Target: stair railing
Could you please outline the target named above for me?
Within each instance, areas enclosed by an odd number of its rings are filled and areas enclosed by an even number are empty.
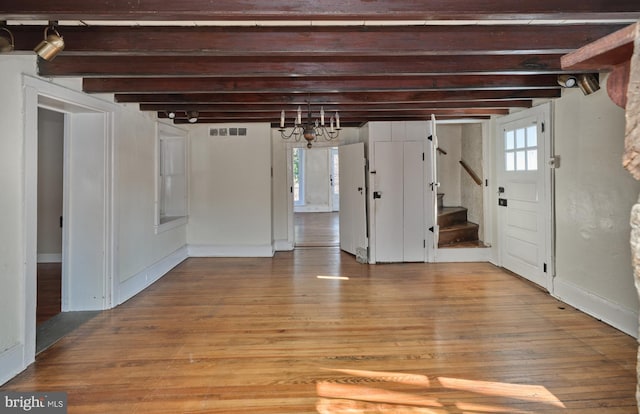
[[[471,167],[462,160],[459,161],[459,162],[463,168],[470,176],[477,185],[481,186],[482,184],[482,179],[475,173]]]

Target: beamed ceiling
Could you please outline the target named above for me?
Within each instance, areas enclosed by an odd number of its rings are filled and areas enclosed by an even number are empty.
[[[535,98],[558,98],[562,93],[557,81],[561,56],[640,19],[640,1],[636,0],[388,0],[299,0],[295,1],[271,0],[218,1],[116,0],[89,1],[83,0],[0,0],[0,18],[14,34],[16,51],[30,51],[41,40],[48,21],[56,21],[66,49],[52,61],[38,60],[38,72],[45,77],[81,77],[86,93],[113,93],[116,102],[139,104],[141,110],[156,112],[159,118],[166,118],[169,111],[177,112],[175,123],[186,123],[186,111],[199,110],[199,122],[269,122],[276,126],[283,108],[293,117],[293,110],[310,102],[316,117],[321,105],[327,111],[339,110],[343,125],[359,125],[370,120],[421,120],[435,114],[439,119],[482,118],[508,113],[510,109],[530,107]]]

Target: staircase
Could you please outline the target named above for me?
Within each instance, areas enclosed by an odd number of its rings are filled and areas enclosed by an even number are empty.
[[[438,201],[438,212],[439,238],[438,247],[454,247],[464,245],[476,246],[480,243],[478,237],[478,233],[479,225],[474,223],[468,222],[467,217],[467,209],[463,207],[444,207],[441,202],[442,198],[439,194]]]

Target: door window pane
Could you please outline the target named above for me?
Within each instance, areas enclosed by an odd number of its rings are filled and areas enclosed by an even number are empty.
[[[531,148],[532,147],[537,147],[537,126],[534,125],[527,128],[527,147]]]
[[[512,152],[508,152],[506,153],[505,154],[505,170],[508,171],[514,171],[515,169],[515,160],[514,153]]]
[[[516,148],[523,148],[526,146],[525,139],[525,130],[523,129],[517,129],[516,132]]]
[[[515,140],[514,139],[514,131],[507,131],[505,134],[505,148],[506,150],[510,150],[514,149]]]
[[[538,154],[537,149],[533,149],[535,150],[528,150],[527,153],[527,170],[529,171],[533,171],[538,169],[537,167],[538,161],[537,163],[537,158]]]
[[[526,170],[525,151],[517,151],[516,154],[516,170],[520,171],[524,171]]]

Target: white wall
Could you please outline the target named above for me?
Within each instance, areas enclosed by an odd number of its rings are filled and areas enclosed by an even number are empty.
[[[0,55],[0,95],[5,103],[0,114],[0,188],[2,195],[0,199],[0,230],[0,279],[2,286],[0,290],[0,324],[0,357],[3,361],[9,358],[3,356],[12,354],[12,350],[19,346],[24,330],[24,304],[22,300],[25,291],[24,278],[25,247],[24,196],[24,176],[23,172],[24,158],[23,98],[21,73],[35,73],[35,56],[16,56]],[[5,364],[0,361],[0,383],[7,379],[7,375],[13,374],[13,367],[5,368]],[[21,359],[22,353],[14,356]],[[3,372],[4,367],[7,371]]]
[[[460,165],[460,183],[461,205],[468,209],[468,221],[475,223],[480,225],[478,234],[480,240],[484,240],[484,229],[483,196],[484,184],[478,185],[464,169]],[[482,179],[483,177],[483,146],[482,125],[478,123],[461,124],[461,160],[465,161],[470,168]]]
[[[39,262],[60,262],[62,255],[62,229],[60,225],[60,218],[63,214],[63,165],[64,143],[64,115],[58,112],[40,108],[38,112],[38,219],[37,250]]]
[[[121,105],[116,115],[115,137],[116,181],[116,200],[118,273],[121,284],[135,277],[149,279],[149,275],[145,274],[146,270],[169,255],[186,245],[186,225],[156,234],[154,229],[156,179],[155,175],[156,151],[156,121],[154,113],[138,111],[137,105]],[[126,293],[121,300],[130,295]],[[158,277],[154,275],[151,279]]]
[[[271,130],[268,122],[238,125],[206,125],[193,127],[190,138],[191,145],[190,206],[188,231],[189,254],[197,256],[271,256],[273,252],[272,242],[271,185]],[[247,136],[209,136],[209,128],[239,127],[247,127]]]
[[[35,107],[26,107],[22,83],[22,74],[36,76],[36,55],[0,55],[0,94],[7,103],[0,112],[0,189],[3,195],[0,199],[0,282],[0,346],[0,383],[4,382],[24,368],[30,358],[28,348],[35,346],[23,343],[29,325],[35,321],[26,321],[26,303],[36,298],[26,298],[27,264],[25,235],[28,221],[35,218],[25,217],[25,176],[24,172],[25,148],[25,111],[35,111],[36,102],[28,102]],[[113,105],[116,109],[115,117],[114,168],[114,219],[116,238],[116,266],[113,272],[116,283],[115,299],[123,299],[122,289],[125,284],[127,295],[135,294],[187,255],[174,254],[186,243],[186,233],[184,228],[157,235],[153,231],[154,203],[154,181],[155,121],[152,116],[141,113],[135,105],[130,107]],[[59,79],[55,83],[77,91],[82,87],[79,79]],[[112,96],[105,96],[106,101],[112,101]]]
[[[585,96],[577,89],[564,89],[562,98],[555,101],[555,151],[561,158],[560,168],[556,170],[556,223],[557,233],[555,294],[573,304],[626,331],[636,332],[638,300],[632,273],[629,240],[630,227],[629,222],[630,209],[637,199],[640,186],[621,166],[624,138],[624,110],[614,105],[607,96],[604,81],[601,90],[592,95]]]

